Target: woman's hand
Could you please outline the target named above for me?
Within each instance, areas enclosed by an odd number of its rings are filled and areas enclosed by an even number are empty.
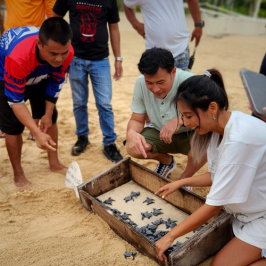
[[[175,181],[164,186],[159,189],[155,194],[158,195],[164,192],[164,195],[163,193],[162,198],[164,198],[168,196],[169,195],[174,192],[182,186],[184,185],[181,185],[179,180],[177,181]]]
[[[174,240],[169,233],[162,238],[158,241],[156,243],[156,251],[158,255],[159,259],[159,260],[164,261],[162,260],[167,261],[167,258],[164,253],[172,244]]]

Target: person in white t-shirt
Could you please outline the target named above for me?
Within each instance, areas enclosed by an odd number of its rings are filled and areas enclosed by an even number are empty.
[[[178,108],[183,117],[184,125],[195,130],[192,141],[192,156],[199,162],[207,149],[208,167],[208,172],[199,176],[191,177],[170,183],[159,189],[156,193],[164,198],[182,186],[211,186],[211,190],[207,196],[206,203],[191,215],[183,222],[178,225],[156,243],[156,249],[161,260],[167,260],[163,252],[168,249],[176,238],[199,227],[220,211],[224,207],[225,211],[233,215],[233,230],[235,237],[217,254],[212,263],[213,266],[248,265],[266,265],[266,134],[266,124],[258,119],[241,112],[234,111],[228,112],[228,100],[220,73],[215,70],[211,70],[204,75],[190,77],[181,84],[175,98]]]
[[[133,27],[139,34],[145,38],[145,43],[146,49],[150,49],[154,47],[164,48],[170,51],[173,55],[175,59],[175,66],[183,70],[188,70],[189,60],[189,54],[188,41],[190,34],[186,24],[185,14],[183,4],[183,0],[169,0],[165,1],[159,0],[124,0],[123,5],[127,18]],[[202,30],[204,23],[201,19],[199,7],[197,0],[187,0],[188,6],[194,22],[195,27],[191,35],[191,41],[196,40],[196,46],[198,46],[202,34]],[[144,24],[142,23],[136,18],[134,8],[135,6],[139,6],[144,20]]]

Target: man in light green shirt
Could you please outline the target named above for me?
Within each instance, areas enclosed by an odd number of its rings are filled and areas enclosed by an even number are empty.
[[[172,53],[162,48],[153,48],[145,51],[142,56],[138,65],[139,70],[142,74],[136,81],[131,109],[133,113],[127,127],[127,138],[126,149],[130,156],[141,159],[153,159],[159,162],[155,172],[165,177],[177,166],[173,156],[168,153],[174,154],[179,153],[184,154],[188,156],[188,163],[186,168],[180,178],[192,176],[205,162],[200,165],[194,165],[191,155],[190,148],[190,138],[192,137],[193,131],[183,126],[182,120],[178,113],[174,100],[179,86],[182,82],[194,74],[174,68],[174,59]],[[146,112],[153,126],[144,128]]]

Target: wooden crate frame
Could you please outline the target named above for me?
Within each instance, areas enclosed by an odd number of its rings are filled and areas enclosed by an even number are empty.
[[[159,262],[156,251],[155,244],[149,240],[127,223],[116,215],[108,212],[106,207],[95,198],[132,180],[142,187],[153,193],[154,193],[161,187],[172,181],[157,174],[133,161],[128,156],[113,166],[99,174],[82,184],[78,186],[78,191],[80,196],[80,200],[83,205],[88,211],[93,212],[98,215],[118,234],[143,253],[161,265],[165,265],[165,262]],[[169,255],[169,265],[190,266],[198,264],[221,249],[233,236],[231,224],[231,216],[225,212],[221,211],[217,216],[209,220],[207,225],[188,240],[181,245]],[[195,193],[185,189],[182,188],[168,196],[165,200],[188,214],[191,214],[205,203],[205,199]]]

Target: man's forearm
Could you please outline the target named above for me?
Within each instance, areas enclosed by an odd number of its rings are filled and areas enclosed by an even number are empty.
[[[36,124],[35,123],[28,109],[24,103],[22,104],[12,104],[11,106],[16,116],[21,123],[28,128],[33,135],[35,135],[40,131]]]
[[[188,5],[191,15],[193,19],[194,23],[198,23],[201,22],[201,18],[200,11],[199,7],[198,2],[197,0],[187,0]]]
[[[129,8],[123,3],[123,7],[127,18],[128,20],[131,24],[134,29],[136,29],[137,24],[141,23],[137,20],[135,13],[135,11],[133,9]]]
[[[118,23],[112,23],[114,24],[109,24],[110,38],[112,48],[114,56],[116,57],[120,57],[121,56],[120,47],[120,34],[119,30]]]
[[[127,135],[129,131],[133,131],[137,133],[141,133],[142,132],[144,128],[144,124],[138,121],[134,120],[131,119],[128,124],[127,129]]]

